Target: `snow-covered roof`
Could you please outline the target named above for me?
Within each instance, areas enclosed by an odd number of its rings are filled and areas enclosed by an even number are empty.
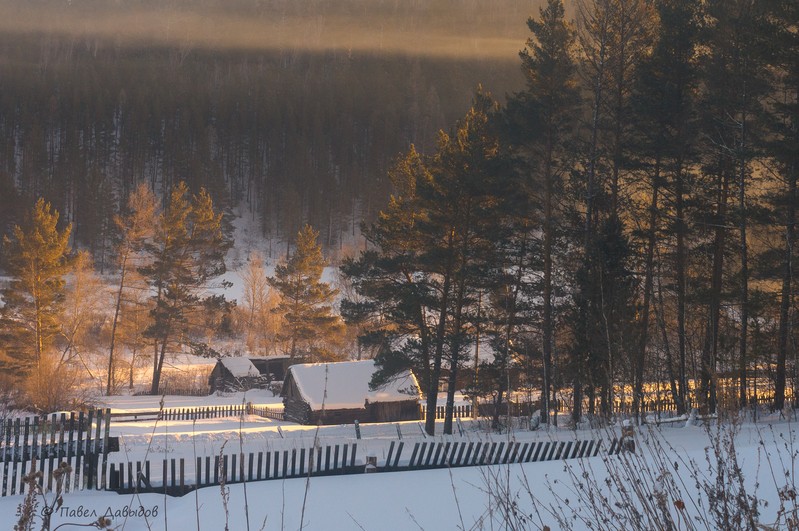
[[[288,369],[293,375],[297,388],[305,401],[315,410],[321,409],[323,401],[325,409],[352,409],[363,408],[366,400],[370,402],[396,402],[419,398],[419,386],[414,375],[409,371],[400,374],[384,387],[373,391],[369,390],[369,384],[376,368],[373,360],[360,361],[293,365]]]
[[[248,358],[240,357],[224,357],[219,360],[223,365],[231,374],[233,377],[237,378],[256,377],[260,376],[260,372],[258,370]]]

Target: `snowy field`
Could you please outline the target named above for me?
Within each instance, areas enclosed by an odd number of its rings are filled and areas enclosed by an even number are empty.
[[[227,510],[220,487],[207,487],[178,498],[158,494],[124,495],[102,492],[67,493],[62,507],[53,513],[52,529],[63,524],[87,524],[104,514],[111,515],[114,529],[141,530],[193,529],[211,530],[284,529],[350,530],[459,529],[565,529],[646,529],[646,524],[630,527],[623,510],[617,515],[589,500],[608,496],[610,504],[627,503],[646,514],[645,501],[663,498],[675,521],[693,517],[696,528],[713,528],[707,484],[746,491],[756,501],[760,522],[768,524],[783,522],[796,501],[790,499],[796,463],[796,426],[775,416],[742,422],[735,431],[734,452],[718,459],[713,446],[728,448],[729,428],[694,426],[683,422],[636,431],[636,453],[565,461],[476,467],[263,481],[228,485]],[[315,440],[354,442],[354,426],[311,427],[249,416],[238,418],[186,421],[117,423],[111,431],[120,438],[122,454],[132,458],[185,457],[190,463],[194,455],[214,455],[227,440],[229,448],[251,451],[306,444]],[[362,425],[358,464],[363,464],[363,455],[379,453],[389,438],[396,438],[398,425],[405,441],[423,438],[418,422]],[[166,397],[165,407],[193,407],[197,405],[241,404],[244,400],[269,407],[280,407],[279,400],[269,393],[251,392],[221,397]],[[500,436],[515,441],[609,437],[608,431],[555,429],[530,431],[520,428]],[[107,402],[114,411],[145,411],[159,408],[152,397],[116,397]],[[12,529],[22,496],[0,498],[3,529]],[[484,424],[466,421],[462,438],[477,440],[488,437]],[[637,481],[650,482],[643,497],[626,488]],[[743,483],[728,474],[733,465],[741,467]],[[458,436],[437,436],[436,439],[459,440]]]

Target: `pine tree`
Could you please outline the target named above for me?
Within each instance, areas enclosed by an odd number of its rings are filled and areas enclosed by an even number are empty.
[[[118,230],[119,238],[116,247],[117,259],[119,266],[119,285],[117,290],[114,314],[112,320],[107,373],[106,394],[110,394],[114,386],[115,362],[115,350],[118,324],[124,296],[126,290],[129,286],[129,276],[132,270],[135,271],[135,262],[143,254],[145,243],[154,236],[154,227],[153,220],[157,218],[157,207],[155,197],[146,184],[140,184],[130,195],[127,202],[127,213],[115,217],[114,222]]]
[[[662,343],[666,356],[665,370],[678,412],[685,412],[687,399],[685,299],[686,254],[685,187],[689,167],[694,159],[693,146],[696,133],[695,102],[697,95],[696,49],[698,34],[697,4],[680,0],[661,0],[654,3],[659,22],[656,41],[651,55],[639,65],[633,103],[636,128],[636,140],[632,156],[635,165],[645,177],[642,184],[648,192],[642,195],[637,217],[642,220],[638,234],[643,257],[643,291],[639,314],[638,344],[633,357],[633,413],[639,414],[647,365],[651,363],[647,354],[653,336],[650,332],[655,305],[656,258],[661,252],[668,259],[674,280],[665,282],[676,295],[676,310],[677,360],[672,359],[672,350],[665,324],[665,308],[661,306],[658,324],[662,334]]]
[[[298,232],[295,251],[284,263],[276,266],[274,277],[269,279],[270,285],[280,293],[281,299],[275,311],[283,316],[285,325],[278,338],[288,342],[287,351],[292,358],[298,358],[308,361],[324,361],[335,357],[329,347],[341,337],[344,331],[344,325],[340,318],[332,313],[332,304],[337,292],[321,279],[326,262],[322,254],[321,248],[317,241],[319,234],[310,225],[306,225]]]
[[[796,363],[796,347],[792,345],[795,296],[795,276],[794,272],[797,213],[797,181],[799,177],[799,4],[791,1],[778,2],[775,20],[777,24],[775,39],[778,45],[773,61],[777,71],[778,81],[772,97],[771,113],[769,123],[773,138],[767,145],[768,154],[775,159],[778,172],[778,189],[769,197],[775,213],[774,223],[782,235],[782,246],[777,268],[781,285],[780,296],[777,353],[775,364],[775,394],[773,407],[781,410],[785,405],[788,361],[793,353],[794,373],[794,406],[797,400]]]
[[[507,112],[511,138],[511,149],[522,174],[529,175],[525,188],[533,205],[540,205],[540,211],[526,212],[520,220],[519,231],[532,233],[531,228],[538,226],[533,219],[540,219],[542,236],[541,254],[543,262],[541,294],[542,298],[542,328],[541,332],[543,363],[542,394],[542,421],[547,423],[551,399],[554,393],[553,379],[554,321],[554,267],[556,259],[556,243],[561,233],[564,215],[559,200],[564,188],[564,179],[574,164],[568,147],[574,144],[575,127],[580,105],[573,48],[575,39],[574,30],[566,20],[563,3],[559,0],[549,0],[546,7],[540,9],[538,19],[529,18],[527,24],[533,35],[528,39],[526,49],[520,53],[524,73],[527,79],[527,90],[514,96],[508,103]],[[518,240],[530,250],[531,233]]]
[[[161,374],[168,347],[191,344],[193,327],[203,327],[205,314],[211,305],[225,304],[222,295],[207,295],[206,292],[213,280],[225,272],[224,257],[230,245],[221,228],[222,214],[216,212],[210,197],[204,189],[190,197],[186,184],[182,182],[173,188],[167,208],[159,217],[153,241],[145,246],[152,262],[139,270],[146,277],[153,291],[154,307],[151,311],[152,321],[146,331],[146,336],[154,340],[153,375],[150,392],[156,395],[159,391]]]
[[[412,368],[424,383],[428,411],[435,412],[439,384],[444,366],[449,370],[444,433],[451,433],[457,377],[471,343],[479,291],[487,289],[486,283],[505,262],[497,256],[507,238],[509,210],[503,198],[511,197],[509,173],[500,154],[499,143],[492,121],[498,107],[489,96],[478,90],[473,105],[451,134],[440,132],[436,154],[430,157],[422,157],[413,149],[398,162],[392,175],[397,193],[374,226],[367,233],[376,250],[364,253],[359,260],[345,263],[344,273],[350,275],[355,289],[367,299],[351,309],[373,314],[384,321],[381,338],[384,342],[376,359],[381,369],[377,380],[384,381],[401,369]],[[426,433],[435,433],[435,417],[431,414],[426,417]]]
[[[420,259],[422,267],[430,273],[429,284],[435,293],[440,293],[432,308],[439,314],[434,343],[436,351],[435,358],[447,359],[449,371],[443,433],[451,434],[458,372],[465,361],[465,352],[472,344],[473,319],[479,292],[506,262],[499,254],[508,238],[510,208],[513,186],[505,159],[502,155],[494,121],[499,108],[491,96],[478,87],[472,106],[457,124],[451,136],[441,132],[437,151],[430,164],[432,180],[416,183],[422,214],[419,220],[419,230],[423,237]]]
[[[704,407],[715,411],[717,400],[714,378],[720,363],[727,362],[731,368],[733,364],[732,355],[722,351],[722,308],[730,291],[725,273],[730,269],[732,237],[727,225],[734,223],[738,227],[737,252],[740,268],[737,273],[738,331],[737,365],[739,385],[739,402],[746,403],[747,386],[749,307],[749,255],[748,228],[750,203],[755,199],[750,189],[753,177],[752,163],[758,154],[759,121],[762,114],[761,100],[768,84],[765,55],[769,47],[766,43],[768,38],[766,2],[713,0],[707,3],[705,35],[705,44],[709,51],[704,70],[705,98],[703,103],[705,136],[703,173],[710,183],[711,194],[707,199],[715,214],[710,221],[714,227],[711,272],[711,286],[708,301],[708,322],[702,349],[700,398]]]
[[[435,358],[433,341],[436,317],[431,307],[435,299],[430,283],[430,273],[421,266],[420,255],[424,249],[418,221],[423,214],[418,206],[417,183],[432,179],[429,168],[421,156],[412,145],[408,152],[397,160],[388,175],[395,189],[387,207],[379,215],[377,221],[365,229],[365,234],[373,249],[365,251],[356,259],[345,259],[341,270],[360,297],[359,301],[342,300],[342,313],[345,319],[354,320],[367,330],[358,338],[364,345],[377,350],[376,363],[378,368],[371,383],[372,387],[379,387],[404,370],[413,369],[426,396],[428,411],[435,411],[441,374],[441,358]],[[425,431],[432,435],[435,431],[435,415],[428,415]]]
[[[59,216],[44,199],[39,199],[30,213],[24,226],[14,226],[11,237],[4,237],[4,252],[6,268],[12,279],[9,287],[3,290],[4,305],[2,311],[4,329],[10,330],[19,349],[8,353],[13,359],[8,368],[25,373],[40,368],[43,358],[52,345],[60,329],[60,320],[63,310],[65,284],[64,277],[71,265],[69,240],[71,225],[61,230],[57,228]]]
[[[629,252],[628,237],[623,216],[626,176],[629,169],[631,96],[637,66],[651,46],[653,17],[650,4],[641,0],[586,0],[578,3],[578,40],[582,54],[580,70],[586,90],[591,99],[591,114],[586,125],[582,167],[575,173],[579,180],[577,186],[583,197],[582,263],[577,273],[578,288],[575,292],[577,341],[573,358],[574,420],[578,421],[582,413],[583,391],[587,392],[589,412],[594,413],[598,397],[602,414],[608,415],[613,401],[614,383],[622,366],[629,365],[631,346],[630,329],[634,303],[629,265],[630,256],[613,256],[606,252]]]

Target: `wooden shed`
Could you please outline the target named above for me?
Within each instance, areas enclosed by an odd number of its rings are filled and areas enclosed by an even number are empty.
[[[399,375],[384,387],[373,391],[369,389],[369,384],[376,369],[373,360],[362,361],[292,365],[287,372],[282,391],[285,420],[306,424],[346,424],[355,422],[389,422],[420,419],[419,386],[415,376],[409,371]]]
[[[212,393],[219,391],[238,391],[259,388],[264,388],[271,382],[277,381],[281,382],[285,377],[286,371],[291,361],[288,356],[250,358],[244,357],[223,357],[218,360],[209,377],[209,383]]]

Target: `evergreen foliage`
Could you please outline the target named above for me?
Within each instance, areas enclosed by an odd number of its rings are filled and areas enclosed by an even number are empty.
[[[216,212],[209,194],[202,188],[198,194],[190,195],[187,185],[181,181],[174,188],[164,212],[159,216],[152,241],[146,243],[145,248],[152,261],[138,270],[146,277],[154,293],[152,297],[154,306],[151,312],[152,320],[144,334],[154,341],[153,374],[150,393],[155,394],[159,392],[161,373],[168,349],[178,345],[184,345],[191,341],[191,328],[206,319],[210,310],[227,310],[223,295],[211,295],[206,292],[214,279],[225,272],[225,255],[231,244],[222,231],[222,214]]]
[[[318,241],[319,233],[309,225],[305,225],[297,235],[295,252],[284,263],[276,266],[274,277],[269,279],[269,284],[279,292],[281,298],[274,311],[282,316],[284,325],[277,338],[288,343],[287,351],[290,356],[309,362],[329,361],[337,357],[329,347],[340,339],[344,331],[344,325],[339,316],[333,314],[332,303],[338,292],[321,279],[326,262]]]
[[[6,344],[5,362],[19,375],[38,369],[60,331],[65,293],[65,276],[70,266],[70,247],[69,242],[71,225],[59,230],[58,225],[59,215],[44,199],[39,199],[28,215],[24,226],[14,226],[11,238],[5,236],[3,248],[6,268],[11,277],[10,285],[3,290],[2,323],[10,342]]]
[[[799,46],[796,3],[785,0],[579,0],[572,13],[561,0],[547,0],[525,26],[529,32],[515,68],[524,85],[501,105],[480,88],[467,111],[463,65],[487,77],[504,69],[469,59],[455,67],[448,61],[336,53],[265,52],[253,63],[246,52],[166,53],[144,71],[135,52],[123,46],[114,58],[99,43],[94,60],[55,39],[43,47],[35,73],[17,59],[1,64],[0,139],[0,229],[4,231],[3,268],[12,279],[3,290],[0,344],[6,368],[55,370],[90,349],[84,321],[96,319],[84,289],[92,282],[87,259],[74,270],[75,284],[66,289],[71,237],[102,272],[113,262],[118,278],[108,349],[106,392],[147,360],[152,363],[152,392],[158,392],[165,356],[179,350],[214,352],[206,337],[239,333],[250,352],[284,351],[305,362],[340,358],[346,331],[334,305],[337,290],[321,280],[326,261],[321,250],[339,247],[347,291],[338,311],[358,338],[357,356],[375,356],[379,369],[372,384],[377,387],[408,367],[418,376],[431,412],[437,406],[439,388],[447,391],[444,433],[451,432],[455,391],[494,399],[494,427],[501,430],[500,410],[517,385],[540,397],[544,423],[567,405],[574,423],[590,415],[610,416],[620,409],[639,418],[651,408],[650,383],[659,383],[658,397],[669,396],[678,411],[742,407],[762,391],[764,378],[774,390],[773,408],[782,408],[798,390],[795,252],[799,134]],[[265,288],[264,260],[254,255],[247,266],[243,306],[232,320],[232,304],[214,291],[230,242],[230,207],[240,201],[251,208],[272,243],[285,244],[286,256]],[[96,95],[90,78],[68,83],[94,67],[112,87]],[[341,244],[346,234],[367,240],[359,255]],[[44,196],[23,224],[20,205]],[[154,79],[167,89],[156,99],[145,85]],[[52,200],[74,227],[62,223],[46,199]],[[483,9],[475,3],[456,15]],[[453,129],[432,134],[451,120]],[[424,429],[434,434],[432,416]]]

